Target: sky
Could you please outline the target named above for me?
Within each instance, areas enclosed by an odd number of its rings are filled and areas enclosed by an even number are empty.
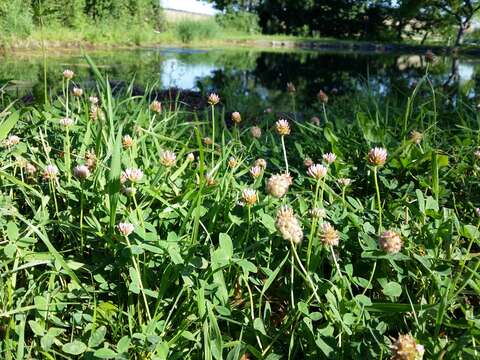
[[[216,13],[212,5],[198,0],[161,0],[162,5],[163,7],[194,12],[197,13],[212,14]]]

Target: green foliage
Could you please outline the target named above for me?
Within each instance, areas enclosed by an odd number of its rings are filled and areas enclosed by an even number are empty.
[[[392,96],[356,86],[356,92],[330,97],[328,104],[309,104],[294,93],[283,93],[273,113],[263,111],[270,104],[259,98],[255,105],[238,83],[220,89],[221,103],[193,110],[171,97],[163,98],[163,112],[153,113],[150,109],[151,93],[133,96],[131,86],[111,88],[106,75],[87,57],[90,69],[80,65],[69,85],[80,86],[84,79],[77,74],[88,71],[97,79],[78,99],[55,90],[48,104],[25,105],[5,95],[0,98],[0,137],[3,146],[0,158],[0,352],[5,359],[42,358],[239,359],[245,354],[260,359],[375,359],[391,357],[393,338],[410,333],[425,349],[425,359],[473,359],[478,351],[479,297],[478,274],[479,218],[474,209],[480,204],[480,159],[475,154],[479,141],[479,126],[474,99],[456,93],[454,104],[449,93],[433,83],[429,74],[420,77],[413,92]],[[338,155],[320,182],[308,175],[303,163],[307,156],[321,164],[324,153],[333,151]],[[293,179],[281,200],[269,194],[265,185],[272,175],[286,172],[287,163]],[[379,234],[388,229],[398,233],[403,246],[391,254],[379,245]],[[374,145],[389,149],[385,165],[374,168],[367,160],[367,154]],[[291,133],[281,139],[275,131],[276,112],[290,121]],[[335,227],[339,246],[328,246],[326,234],[318,229],[325,221]],[[253,179],[249,171],[261,156],[267,162],[259,177]],[[245,207],[244,189],[256,190],[257,202]],[[293,231],[303,233],[303,242],[293,245],[284,234]],[[246,115],[240,124],[232,124],[228,114],[239,109]],[[300,119],[300,115],[323,114],[320,125]],[[279,221],[277,211],[287,204],[295,214]],[[76,122],[68,129],[58,123],[68,113]],[[89,165],[85,179],[72,170],[75,165]],[[141,169],[144,175],[137,181],[127,174],[126,169]],[[249,135],[253,123],[264,131],[259,140]],[[65,144],[68,137],[74,165],[68,167]],[[321,219],[312,218],[310,210],[318,207],[325,211]],[[418,143],[409,137],[411,130],[423,132]],[[66,88],[60,72],[56,76],[59,89]],[[214,146],[204,146],[201,138],[212,137]],[[46,173],[48,164],[57,166],[58,174]],[[4,142],[12,135],[20,136],[20,143]],[[88,98],[92,95],[99,96],[98,109]],[[349,187],[337,181],[347,177],[353,180]],[[175,161],[167,161],[167,149],[176,155]],[[214,138],[211,123],[218,129]]]
[[[261,32],[258,15],[249,12],[243,11],[230,12],[223,13],[216,15],[216,20],[219,25],[224,28],[230,30],[244,33],[249,34],[256,34]]]
[[[12,35],[16,35],[21,37],[25,37],[29,35],[33,29],[32,10],[27,6],[25,6],[25,2],[21,0],[0,0],[0,32],[3,34]]]
[[[181,42],[185,43],[189,43],[195,40],[207,40],[214,39],[217,35],[220,29],[217,23],[213,20],[197,20],[199,21],[185,19],[178,22],[174,24],[174,30],[177,37]]]

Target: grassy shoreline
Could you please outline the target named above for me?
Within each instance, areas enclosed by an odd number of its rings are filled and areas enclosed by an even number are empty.
[[[141,31],[116,35],[113,28],[111,36],[105,34],[94,40],[89,40],[83,31],[75,31],[70,29],[54,30],[46,29],[43,34],[39,31],[35,31],[27,38],[10,37],[3,40],[3,45],[0,41],[0,56],[19,53],[42,52],[43,47],[49,52],[69,52],[82,49],[91,50],[136,49],[171,46],[203,48],[233,48],[244,47],[262,49],[293,49],[326,50],[362,51],[384,53],[403,53],[407,52],[422,53],[429,49],[441,54],[449,54],[458,52],[464,54],[479,55],[480,48],[473,46],[468,46],[457,50],[439,43],[419,44],[408,42],[403,43],[336,39],[332,38],[325,38],[303,37],[284,35],[250,35],[242,33],[221,33],[210,39],[194,39],[190,42],[185,43],[179,40],[172,29],[164,32],[146,31]]]

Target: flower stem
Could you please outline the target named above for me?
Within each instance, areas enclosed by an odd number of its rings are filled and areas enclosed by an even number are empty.
[[[382,230],[383,226],[382,221],[382,208],[380,194],[378,182],[377,166],[374,166],[374,179],[376,191],[377,201],[378,210],[379,214],[379,222],[378,233],[380,234]]]
[[[81,245],[81,250],[83,253],[84,245],[83,226],[83,217],[84,199],[84,195],[83,180],[81,183],[81,189],[80,208],[80,227]]]
[[[71,171],[70,166],[71,168],[70,148],[70,143],[69,128],[67,125],[66,129],[66,133],[64,145],[64,151],[65,169],[67,173],[68,184],[69,183],[70,185],[71,175]]]
[[[323,112],[325,121],[326,124],[328,121],[328,120],[327,116],[325,103],[322,103]]]
[[[284,158],[286,169],[286,173],[289,173],[288,161],[287,157],[285,144],[284,140],[284,136],[281,136],[281,140],[283,152]]]
[[[294,290],[294,254],[292,251],[291,256],[291,284],[290,289],[291,301],[292,309],[296,308],[295,307]],[[292,242],[292,246],[294,246],[293,244]]]
[[[312,224],[308,242],[307,255],[307,269],[310,270],[310,265],[311,255],[313,244],[313,240],[316,228],[317,223],[317,219],[314,215],[312,222]],[[320,181],[317,181],[316,186],[314,201],[313,205],[313,209],[317,208],[318,194],[319,196]]]
[[[211,165],[213,169],[214,163],[215,144],[215,109],[214,105],[211,105],[212,119],[212,142],[211,149],[212,153],[211,158]]]
[[[148,304],[143,285],[138,263],[137,264],[138,259],[131,253],[131,255],[131,259],[135,269],[139,286],[141,291],[147,315],[149,321],[151,320],[151,316]],[[127,236],[125,236],[126,241],[129,248],[131,252],[131,248],[132,248]]]
[[[319,297],[317,293],[317,289],[311,278],[309,274],[306,270],[301,261],[296,250],[295,246],[291,241],[292,251],[296,259],[298,264],[305,275],[308,283],[313,291],[313,294],[316,299],[319,303],[321,302]]]

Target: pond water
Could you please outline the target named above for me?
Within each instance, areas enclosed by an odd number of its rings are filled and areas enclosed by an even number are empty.
[[[140,88],[149,85],[165,88],[177,87],[181,89],[192,89],[206,93],[210,91],[233,93],[256,97],[274,102],[284,93],[287,82],[295,83],[299,97],[306,103],[315,99],[315,94],[321,89],[328,93],[344,94],[365,89],[382,94],[393,92],[410,93],[412,85],[425,73],[426,62],[423,56],[416,54],[381,54],[373,53],[289,50],[264,51],[253,49],[215,49],[211,50],[168,48],[157,48],[144,50],[126,51],[94,52],[89,55],[114,83],[123,82],[129,83],[133,79]],[[10,94],[29,95],[39,99],[43,99],[43,57],[38,55],[17,55],[3,58],[0,64],[0,87]],[[477,93],[480,65],[480,58],[461,58],[454,60],[447,57],[439,57],[429,70],[435,83],[439,84],[446,83],[453,73],[463,94],[472,97]],[[88,87],[94,75],[81,54],[65,55],[47,55],[47,80],[52,91],[61,87],[61,74],[64,68],[70,68],[75,71],[80,86]]]

